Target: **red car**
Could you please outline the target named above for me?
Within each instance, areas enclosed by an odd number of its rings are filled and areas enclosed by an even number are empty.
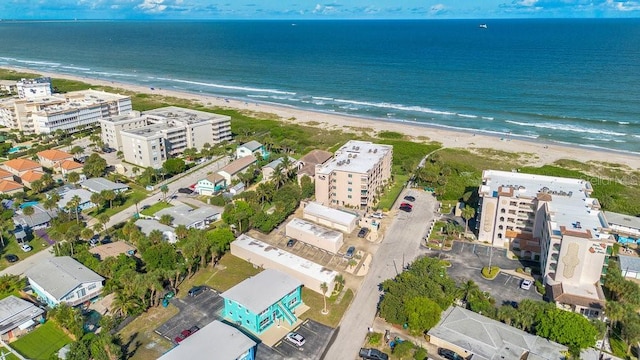
[[[405,202],[401,203],[400,207],[407,207],[412,208],[413,205],[409,203]]]
[[[183,330],[179,335],[174,338],[175,342],[178,343],[182,342],[184,340],[192,334],[192,331],[188,330]]]

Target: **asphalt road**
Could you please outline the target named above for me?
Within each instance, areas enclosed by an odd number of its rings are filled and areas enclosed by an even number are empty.
[[[11,274],[12,275],[23,275],[29,269],[47,259],[54,257],[52,252],[53,248],[49,247],[50,248],[44,249],[33,255],[13,265],[8,267],[0,272],[0,276]],[[33,246],[38,246],[40,245],[34,242]]]
[[[395,217],[371,263],[369,271],[349,308],[343,317],[338,333],[323,359],[355,359],[366,336],[368,328],[373,323],[377,309],[379,294],[378,285],[383,281],[394,277],[403,270],[403,263],[408,264],[424,251],[419,250],[421,240],[427,232],[429,226],[435,217],[435,212],[437,208],[437,200],[429,193],[411,189],[403,192],[393,211],[398,213],[390,215]],[[416,197],[411,214],[396,210],[405,195],[412,195]]]

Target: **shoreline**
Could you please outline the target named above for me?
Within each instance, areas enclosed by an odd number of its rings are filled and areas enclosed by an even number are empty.
[[[334,130],[341,130],[354,133],[371,132],[370,135],[374,135],[381,131],[389,131],[401,133],[415,140],[422,141],[438,141],[443,147],[463,149],[484,148],[508,152],[532,154],[538,158],[527,157],[522,165],[538,166],[552,163],[561,159],[569,159],[586,163],[590,161],[621,164],[625,165],[634,170],[640,169],[640,155],[614,149],[596,148],[574,144],[564,144],[553,141],[523,138],[517,135],[507,134],[493,134],[480,131],[447,128],[436,124],[420,123],[404,120],[383,119],[309,110],[287,105],[253,100],[249,101],[219,95],[199,93],[163,88],[153,88],[141,85],[51,72],[45,72],[27,68],[2,66],[2,68],[14,71],[38,74],[48,77],[78,81],[94,85],[114,87],[133,92],[172,97],[200,102],[203,106],[225,108],[256,113],[274,114],[282,121]]]

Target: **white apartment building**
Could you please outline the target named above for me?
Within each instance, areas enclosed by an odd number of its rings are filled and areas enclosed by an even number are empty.
[[[509,249],[523,257],[539,260],[548,295],[558,306],[581,313],[589,317],[601,317],[605,301],[604,295],[600,286],[607,271],[607,266],[615,238],[609,234],[608,224],[597,199],[590,197],[593,189],[590,183],[584,180],[490,170],[485,170],[479,192],[481,199],[479,210],[478,238],[495,246]]]
[[[69,132],[76,132],[82,127],[89,127],[97,125],[99,120],[104,118],[129,112],[132,108],[130,97],[116,94],[93,90],[84,90],[71,93],[34,98],[14,99],[9,99],[0,103],[0,125],[20,130],[29,133],[52,133],[58,130]]]
[[[100,120],[102,138],[105,144],[123,152],[125,160],[138,166],[158,168],[169,158],[181,153],[188,148],[195,148],[200,151],[206,143],[212,145],[231,139],[230,116],[176,107],[165,107],[140,113],[135,111],[126,115],[116,116]]]
[[[46,77],[45,78],[27,79],[22,79],[16,83],[16,88],[18,95],[19,99],[33,99],[51,96],[53,92],[50,78]]]
[[[315,190],[316,201],[326,206],[344,206],[358,208],[365,208],[374,205],[376,193],[381,192],[384,186],[390,180],[393,151],[392,145],[375,144],[370,142],[351,140],[337,150],[331,161],[316,166],[315,175]]]

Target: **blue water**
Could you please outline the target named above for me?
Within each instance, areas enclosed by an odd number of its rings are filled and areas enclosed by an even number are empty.
[[[24,146],[19,146],[17,147],[11,147],[8,151],[7,153],[10,154],[12,154],[20,151],[24,149],[28,149],[28,147]]]
[[[479,22],[466,20],[420,21],[295,21],[248,21],[168,22],[0,22],[0,64],[141,84],[148,86],[214,94],[257,102],[271,102],[308,109],[399,121],[427,123],[445,127],[640,153],[640,19],[492,20],[486,29],[478,29]]]
[[[23,209],[30,206],[34,206],[38,204],[38,201],[32,201],[28,202],[25,202],[19,206],[21,207],[19,208]]]

